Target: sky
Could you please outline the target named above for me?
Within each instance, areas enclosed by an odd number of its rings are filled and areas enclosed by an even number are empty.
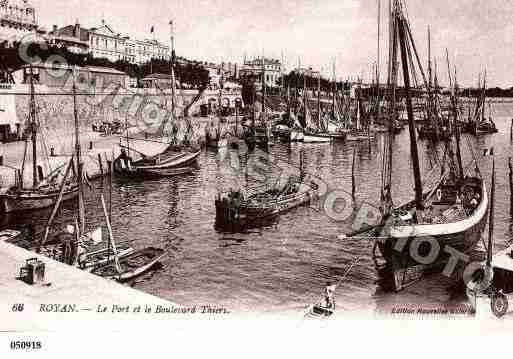
[[[103,17],[114,31],[136,38],[151,38],[150,29],[154,25],[156,39],[169,43],[169,20],[175,21],[175,46],[178,55],[202,61],[223,62],[242,62],[243,56],[263,56],[281,59],[283,54],[287,70],[298,65],[311,66],[329,76],[335,59],[337,77],[341,79],[360,77],[370,79],[372,65],[377,61],[378,31],[378,0],[146,0],[32,0],[37,12],[40,24],[50,30],[53,24],[60,26],[71,24],[78,20],[83,27],[99,26]],[[427,27],[431,28],[432,56],[437,59],[439,79],[443,86],[447,84],[447,65],[444,52],[447,47],[451,65],[456,67],[458,82],[464,86],[475,86],[480,72],[486,68],[488,86],[513,87],[513,21],[513,3],[509,0],[406,0],[408,15],[416,44],[422,61],[427,65]],[[388,0],[381,0],[381,54],[380,58],[382,79],[386,76]]]

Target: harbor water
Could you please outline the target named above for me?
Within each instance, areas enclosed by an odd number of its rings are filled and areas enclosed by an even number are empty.
[[[259,151],[248,155],[227,148],[221,152],[206,150],[201,153],[197,167],[192,174],[146,181],[130,181],[114,178],[111,192],[108,185],[101,180],[94,181],[87,190],[86,215],[88,229],[100,224],[106,229],[99,195],[103,193],[108,202],[112,198],[112,226],[116,242],[129,241],[133,247],[159,246],[169,248],[169,256],[162,261],[162,266],[130,283],[135,288],[185,306],[209,304],[228,308],[231,312],[278,313],[297,311],[318,299],[327,281],[338,282],[355,259],[360,259],[338,287],[336,293],[337,309],[349,313],[362,311],[381,313],[400,303],[457,303],[465,301],[460,279],[446,278],[439,274],[430,275],[403,293],[393,294],[383,292],[376,283],[378,278],[371,258],[372,242],[361,238],[344,238],[343,234],[352,231],[352,220],[336,221],[316,204],[292,209],[264,227],[248,229],[245,233],[224,233],[215,229],[215,212],[214,201],[218,191],[238,187],[244,189],[260,184],[258,176],[246,174],[244,164],[249,162],[248,156],[264,156]],[[357,209],[364,203],[373,206],[379,206],[381,160],[383,135],[379,135],[373,142],[337,142],[329,144],[290,144],[278,143],[269,150],[271,165],[261,171],[275,179],[283,168],[299,173],[301,152],[304,172],[322,178],[331,191],[351,192],[351,173],[353,150],[356,156],[355,165],[356,203],[349,205]],[[510,143],[510,124],[513,117],[513,104],[499,103],[493,106],[498,134],[469,138],[479,162],[481,171],[490,189],[491,157],[482,157],[483,149],[495,147],[497,177],[495,224],[495,251],[507,246],[512,237],[512,223],[510,209],[507,158],[513,155]],[[413,198],[413,178],[410,166],[408,131],[406,127],[394,140],[392,193],[396,204]],[[20,228],[31,225],[37,233],[43,230],[51,209],[34,213],[6,216],[0,220],[0,228]],[[434,150],[421,140],[419,146],[422,172],[428,174],[435,159]],[[76,209],[72,203],[65,203],[55,225],[63,227],[72,220]],[[472,159],[464,137],[461,145],[465,164]],[[482,256],[483,246],[480,241],[473,255],[476,259]],[[239,159],[241,166],[230,166],[232,159]]]

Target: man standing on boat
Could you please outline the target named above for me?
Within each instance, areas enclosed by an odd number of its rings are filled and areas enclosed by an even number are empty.
[[[334,309],[335,305],[334,298],[334,293],[336,289],[336,285],[329,282],[326,283],[325,292],[325,296],[326,308],[329,308]]]

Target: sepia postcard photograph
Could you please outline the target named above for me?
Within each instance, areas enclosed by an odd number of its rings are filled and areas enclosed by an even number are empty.
[[[490,354],[484,337],[508,338],[513,322],[513,202],[513,3],[500,0],[238,0],[107,0],[0,0],[0,353],[7,358],[23,355],[52,358],[109,355],[136,357],[154,355],[206,357],[303,357],[331,355],[411,357],[463,343]]]

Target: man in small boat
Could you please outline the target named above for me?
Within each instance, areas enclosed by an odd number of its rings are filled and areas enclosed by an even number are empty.
[[[325,304],[326,308],[330,308],[330,309],[334,308],[335,304],[334,299],[334,293],[336,289],[336,285],[330,282],[328,282],[326,283],[325,292]]]

